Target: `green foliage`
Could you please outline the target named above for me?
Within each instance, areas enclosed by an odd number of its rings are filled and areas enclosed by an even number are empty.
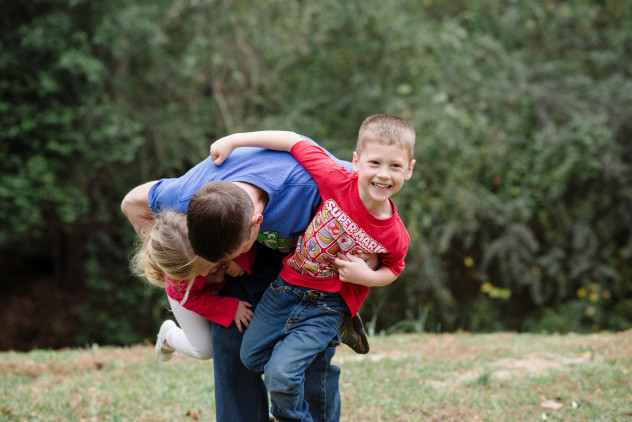
[[[58,219],[65,226],[87,215],[90,205],[86,197],[91,182],[104,166],[131,160],[138,140],[135,136],[137,128],[123,116],[117,114],[103,90],[108,74],[105,65],[95,51],[99,47],[90,39],[101,14],[108,12],[108,3],[38,1],[25,4],[17,3],[10,5],[4,12],[0,71],[3,75],[0,87],[0,108],[2,112],[2,125],[0,131],[0,158],[4,164],[0,178],[0,220],[2,224],[0,242],[4,244],[19,237],[42,238],[52,219]],[[11,18],[27,14],[28,19],[20,20]]]
[[[290,129],[311,137],[342,158],[350,159],[359,125],[370,114],[384,112],[408,118],[417,129],[415,174],[394,199],[411,236],[406,270],[393,285],[373,290],[361,312],[374,329],[478,330],[587,331],[597,329],[624,329],[630,325],[632,230],[631,204],[632,122],[632,5],[617,0],[564,2],[539,0],[511,1],[490,0],[357,2],[217,1],[136,1],[35,0],[4,5],[0,43],[0,160],[0,245],[3,262],[11,255],[52,260],[61,287],[77,282],[86,294],[85,326],[77,341],[128,343],[154,334],[161,295],[128,274],[127,259],[135,235],[117,208],[126,191],[147,180],[178,176],[205,157],[211,140],[230,132],[265,129]],[[63,277],[79,267],[79,277]]]

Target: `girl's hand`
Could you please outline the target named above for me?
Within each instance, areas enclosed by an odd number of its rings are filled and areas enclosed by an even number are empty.
[[[233,261],[231,259],[231,262],[230,260],[226,269],[226,274],[229,276],[233,277],[237,277],[242,275],[246,272],[240,266]]]
[[[253,306],[249,303],[244,301],[239,301],[238,307],[234,317],[234,321],[236,325],[239,332],[243,332],[242,325],[243,323],[244,329],[248,327],[253,315],[253,311],[249,309]]]
[[[224,160],[228,157],[234,148],[229,139],[225,137],[217,140],[211,145],[210,150],[210,155],[214,165],[218,166],[222,164]]]

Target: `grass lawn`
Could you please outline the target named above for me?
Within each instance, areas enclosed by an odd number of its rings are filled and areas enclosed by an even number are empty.
[[[371,353],[358,356],[345,346],[339,348],[334,362],[341,367],[342,421],[609,421],[632,421],[632,330],[621,333],[600,333],[589,335],[479,334],[405,334],[371,338]],[[22,353],[0,352],[0,421],[215,421],[212,364],[180,356],[166,364],[158,364],[153,354],[153,344],[124,348],[107,347]]]

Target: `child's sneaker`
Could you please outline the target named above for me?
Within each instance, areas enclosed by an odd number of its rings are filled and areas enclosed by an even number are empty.
[[[347,345],[358,354],[365,354],[369,352],[369,345],[367,336],[364,327],[364,325],[358,313],[352,318],[345,318],[340,328],[341,342]]]
[[[160,363],[166,362],[170,360],[177,355],[176,351],[171,347],[165,345],[166,337],[170,331],[177,328],[176,324],[171,320],[165,320],[161,326],[158,334],[155,349],[155,353]]]

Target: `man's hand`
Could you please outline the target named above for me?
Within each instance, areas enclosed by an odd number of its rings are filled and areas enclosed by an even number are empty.
[[[244,301],[239,301],[238,307],[234,319],[235,323],[239,332],[243,332],[242,325],[243,324],[244,329],[248,327],[251,320],[253,316],[253,311],[249,309],[253,306],[249,303]]]
[[[220,166],[230,154],[233,151],[234,147],[231,143],[230,140],[225,137],[217,140],[211,145],[210,150],[210,155],[214,165]]]

